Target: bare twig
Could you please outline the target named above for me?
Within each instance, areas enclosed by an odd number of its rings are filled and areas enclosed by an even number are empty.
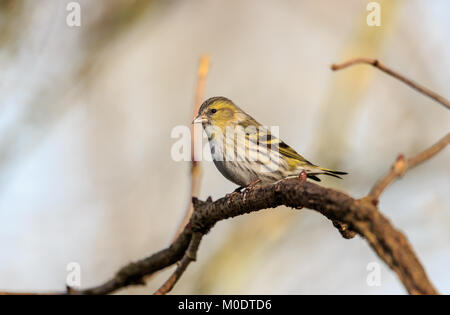
[[[198,69],[197,88],[196,86],[195,99],[193,109],[193,114],[192,119],[196,116],[203,100],[205,92],[206,78],[209,71],[209,67],[210,59],[208,55],[205,55],[201,57]],[[202,173],[201,167],[199,163],[195,158],[195,149],[194,144],[195,140],[194,131],[194,126],[191,124],[191,169],[190,173],[191,177],[191,189],[190,194],[191,198],[194,197],[198,197],[200,192],[200,188]],[[190,201],[186,210],[185,215],[179,227],[176,232],[174,239],[171,241],[174,241],[184,229],[187,223],[188,223],[193,211],[193,207]]]
[[[438,153],[444,149],[450,142],[450,133],[449,133],[441,139],[436,143],[430,147],[413,157],[406,159],[403,155],[399,155],[396,161],[392,166],[390,171],[374,185],[369,194],[369,195],[376,203],[379,198],[381,194],[386,188],[390,184],[397,178],[402,176],[406,171],[431,158]]]
[[[333,64],[330,68],[334,71],[340,70],[358,64],[368,64],[373,66],[386,73],[403,82],[412,88],[429,97],[446,107],[448,109],[450,109],[450,101],[440,95],[429,89],[413,81],[398,73],[386,66],[376,59],[368,58],[354,58],[343,63],[337,64]]]
[[[202,233],[197,232],[193,234],[190,243],[186,252],[182,259],[179,263],[175,271],[170,277],[153,295],[164,295],[171,291],[177,282],[188,266],[192,261],[196,261],[196,257],[197,253],[201,240],[203,236]]]

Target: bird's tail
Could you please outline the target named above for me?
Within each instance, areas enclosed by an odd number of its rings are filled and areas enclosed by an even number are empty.
[[[307,172],[307,177],[320,182],[321,180],[315,175],[326,175],[341,179],[342,179],[342,177],[338,175],[345,175],[349,174],[347,172],[337,171],[320,167],[316,166],[309,172]]]

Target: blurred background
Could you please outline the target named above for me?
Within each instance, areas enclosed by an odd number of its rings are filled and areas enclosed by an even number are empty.
[[[0,290],[40,292],[65,289],[67,263],[78,262],[82,269],[81,287],[95,286],[110,278],[118,268],[168,245],[182,220],[189,197],[189,162],[176,162],[171,159],[171,130],[178,125],[190,126],[199,57],[207,53],[212,60],[204,98],[219,95],[228,96],[263,124],[280,126],[280,137],[311,161],[351,173],[343,180],[327,179],[321,183],[361,198],[388,169],[400,152],[410,156],[426,148],[450,131],[450,114],[445,108],[370,66],[359,66],[333,73],[329,64],[360,56],[377,58],[401,73],[450,98],[450,1],[381,1],[381,27],[366,25],[368,0],[331,1],[205,0],[141,0],[77,1],[81,6],[81,27],[67,26],[67,0],[0,0],[0,8],[0,274]],[[406,293],[394,273],[388,269],[361,237],[345,241],[328,220],[311,210],[295,211],[282,207],[221,222],[203,240],[196,263],[191,265],[172,293],[183,294],[307,294],[315,293],[398,294]],[[438,291],[450,294],[450,153],[448,149],[409,173],[389,187],[380,199],[380,210],[408,237]],[[220,198],[237,187],[222,177],[211,162],[205,162],[200,198]],[[152,293],[170,275],[171,268],[150,279],[146,287],[130,287],[117,293]],[[381,263],[381,286],[369,286],[366,280],[369,262]]]

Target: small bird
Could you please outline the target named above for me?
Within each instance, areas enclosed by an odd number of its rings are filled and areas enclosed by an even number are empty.
[[[273,135],[267,127],[263,126],[228,99],[224,97],[213,97],[206,100],[199,109],[198,115],[192,123],[201,123],[208,137],[212,158],[218,170],[229,180],[242,188],[251,187],[259,183],[264,184],[273,183],[287,177],[297,176],[305,171],[307,177],[316,181],[321,181],[316,175],[325,175],[342,178],[338,175],[346,175],[346,172],[336,171],[320,167],[311,163],[284,142]]]

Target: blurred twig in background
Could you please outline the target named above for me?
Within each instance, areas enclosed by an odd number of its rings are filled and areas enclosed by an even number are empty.
[[[190,221],[194,208],[191,198],[199,196],[202,174],[202,170],[199,161],[196,160],[195,147],[195,131],[196,125],[191,124],[191,168],[190,173],[191,179],[190,196],[188,205],[183,219],[171,243],[175,242]],[[155,293],[157,295],[163,295],[171,291],[174,286],[190,263],[191,262],[196,260],[196,253],[200,244],[201,239],[203,235],[199,233],[195,233],[192,238],[190,245],[188,249],[172,275]],[[192,119],[194,119],[198,113],[200,107],[204,98],[206,81],[206,78],[209,71],[210,59],[209,55],[203,55],[200,60],[198,71],[197,84],[194,102]]]
[[[199,196],[202,173],[201,167],[199,163],[195,158],[195,130],[194,132],[195,125],[191,123],[191,169],[190,173],[191,177],[191,187],[189,203],[183,220],[178,229],[173,240],[174,241],[184,229],[186,225],[189,221],[193,211],[193,206],[191,201],[193,197],[197,197]],[[204,98],[206,79],[209,69],[210,58],[207,54],[201,57],[198,69],[197,88],[196,86],[195,99],[193,109],[193,113],[192,120],[196,116]]]
[[[450,109],[450,101],[446,99],[440,95],[421,85],[409,79],[388,67],[381,63],[379,60],[370,58],[356,58],[339,64],[333,64],[330,68],[334,71],[340,70],[358,64],[368,64],[373,66],[403,82],[412,88],[429,97],[440,103],[448,109]]]

